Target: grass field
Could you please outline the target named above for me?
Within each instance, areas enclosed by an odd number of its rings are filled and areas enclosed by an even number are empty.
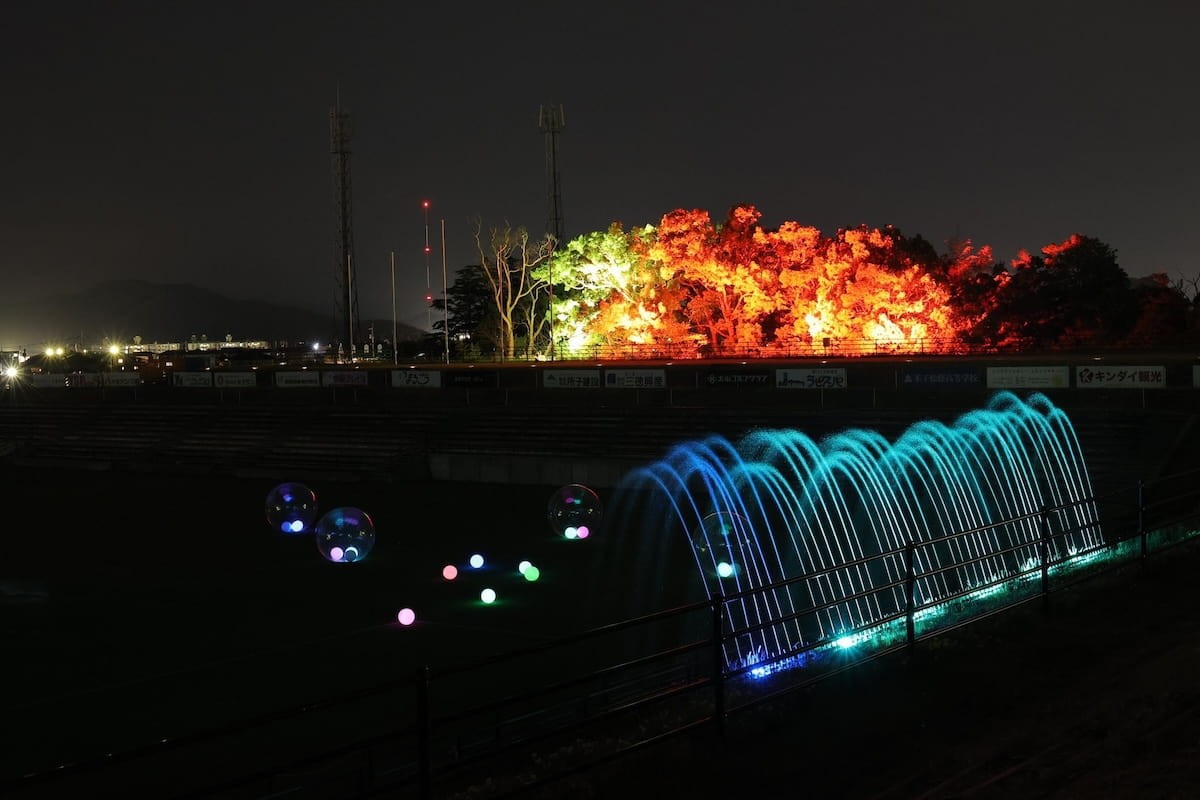
[[[323,511],[347,504],[368,511],[378,532],[375,547],[363,562],[332,564],[320,556],[311,537],[277,534],[266,525],[264,501],[274,482],[95,472],[8,469],[3,473],[9,499],[0,572],[0,634],[3,638],[0,763],[3,778],[133,746],[411,674],[421,665],[444,666],[511,649],[604,621],[603,595],[590,591],[597,540],[571,541],[555,536],[546,519],[546,504],[557,487],[439,484],[309,483]],[[523,579],[516,567],[522,558],[537,564],[542,576],[535,584]],[[405,606],[417,611],[417,624],[401,627],[395,613]],[[478,592],[489,585],[500,598],[493,606],[481,603]],[[445,564],[456,564],[462,572],[452,583],[440,576]],[[488,559],[481,570],[470,570],[467,558],[477,551]]]

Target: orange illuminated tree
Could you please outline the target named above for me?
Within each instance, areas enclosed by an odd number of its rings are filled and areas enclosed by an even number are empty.
[[[1147,316],[1170,310],[1176,320],[1184,307],[1162,294],[1169,287],[1145,287],[1135,296],[1110,247],[1080,234],[1043,248],[1039,257],[1023,253],[1009,265],[996,263],[989,246],[977,247],[969,240],[951,241],[943,254],[919,236],[910,237],[893,227],[854,226],[829,235],[792,221],[766,230],[754,205],[737,205],[719,225],[702,209],[678,209],[665,214],[659,223],[625,231],[618,223],[563,244],[549,259],[532,264],[531,285],[554,286],[553,303],[544,311],[555,332],[555,351],[562,357],[584,354],[701,356],[789,356],[801,354],[939,353],[1064,347],[1164,334],[1162,327],[1179,328],[1177,320],[1155,325]],[[540,352],[548,351],[548,337],[538,340]]]

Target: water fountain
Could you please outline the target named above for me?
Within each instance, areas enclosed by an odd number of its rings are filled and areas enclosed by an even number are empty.
[[[1045,395],[997,392],[984,407],[961,415],[952,425],[927,419],[909,426],[894,442],[869,429],[849,429],[815,441],[798,429],[757,429],[734,442],[718,435],[676,444],[659,460],[627,473],[610,502],[612,550],[635,574],[624,613],[642,613],[704,599],[725,598],[730,630],[746,631],[724,645],[729,665],[751,664],[852,634],[903,614],[911,591],[913,607],[924,608],[1038,569],[1044,548],[1051,563],[1096,550],[1104,545],[1087,468],[1071,422]],[[911,583],[906,583],[907,559],[912,559]]]

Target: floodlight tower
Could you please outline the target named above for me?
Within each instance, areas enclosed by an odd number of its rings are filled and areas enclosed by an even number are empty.
[[[346,336],[346,353],[352,360],[358,326],[357,285],[355,275],[350,158],[351,151],[349,146],[351,135],[349,112],[341,108],[339,95],[337,103],[330,111],[330,135],[337,222],[337,250],[335,256],[335,273],[337,289],[336,307],[341,317],[342,334]]]
[[[562,104],[548,104],[541,106],[539,114],[539,126],[545,136],[548,214],[547,223],[547,233],[553,237],[553,246],[556,250],[563,240],[564,230],[561,194],[561,180],[558,167],[558,136],[565,124]],[[554,360],[555,352],[555,332],[553,308],[554,298],[553,273],[549,273],[549,319],[550,339],[549,354],[550,360]]]

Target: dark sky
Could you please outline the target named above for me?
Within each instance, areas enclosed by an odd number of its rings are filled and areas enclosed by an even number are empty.
[[[426,284],[441,293],[443,219],[448,273],[476,261],[470,220],[545,231],[547,218],[545,138],[537,123],[542,104],[563,104],[566,125],[558,141],[563,215],[568,238],[620,221],[628,228],[655,222],[675,208],[704,208],[719,222],[734,204],[756,204],[767,227],[793,220],[832,234],[840,227],[894,225],[943,249],[950,236],[992,246],[999,261],[1081,232],[1110,244],[1129,275],[1194,276],[1200,169],[1197,156],[1200,5],[1180,2],[606,2],[105,2],[8,4],[0,37],[0,79],[7,110],[0,134],[4,162],[0,244],[6,293],[38,296],[118,278],[193,283],[228,294],[335,313],[336,224],[328,114],[339,96],[352,121],[353,221],[361,316],[391,318],[390,252],[396,251],[398,320],[427,327]],[[424,198],[431,201],[426,259]]]

